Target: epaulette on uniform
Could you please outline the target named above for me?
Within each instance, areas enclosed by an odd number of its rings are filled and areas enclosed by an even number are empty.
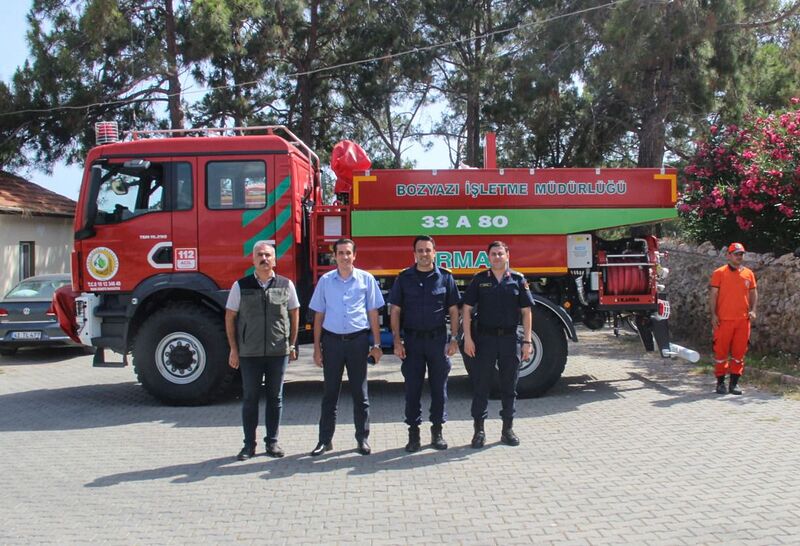
[[[525,290],[529,290],[529,285],[525,276],[521,273],[513,270],[509,270],[510,276],[518,282],[520,282]]]

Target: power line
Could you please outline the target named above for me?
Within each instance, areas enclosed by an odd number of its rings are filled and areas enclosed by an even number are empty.
[[[540,20],[520,24],[510,28],[496,30],[472,37],[453,40],[415,48],[400,52],[394,53],[322,67],[316,69],[286,74],[289,78],[305,76],[373,62],[389,60],[417,53],[491,37],[508,33],[538,25],[544,25],[558,20],[608,8],[625,0],[614,0],[605,4],[578,10],[569,13],[557,15]],[[152,98],[132,99],[119,99],[80,105],[71,105],[59,106],[43,109],[26,109],[9,112],[0,113],[0,117],[31,113],[50,113],[60,111],[85,110],[98,107],[144,103],[167,99],[176,96],[184,96],[210,92],[226,89],[233,89],[253,86],[258,84],[259,80],[253,80],[236,84],[223,85],[178,93],[163,93],[159,99]]]

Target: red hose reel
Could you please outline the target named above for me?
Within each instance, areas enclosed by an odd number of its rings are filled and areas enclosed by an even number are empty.
[[[657,301],[656,271],[657,267],[657,244],[653,238],[639,240],[642,244],[640,252],[609,253],[602,250],[598,252],[597,262],[602,278],[599,288],[600,306],[607,308],[622,308],[641,305],[648,306],[655,305]]]
[[[650,292],[649,287],[649,268],[640,265],[620,266],[613,265],[605,268],[605,293],[611,295],[623,295],[646,294]]]

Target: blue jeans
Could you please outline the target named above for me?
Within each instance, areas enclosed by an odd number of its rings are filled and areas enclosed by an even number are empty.
[[[240,357],[240,367],[243,389],[242,417],[244,434],[244,445],[250,447],[256,445],[256,432],[258,425],[259,400],[263,381],[264,389],[266,396],[265,421],[267,433],[265,440],[267,444],[277,441],[282,411],[283,389],[283,379],[288,360],[288,356]]]

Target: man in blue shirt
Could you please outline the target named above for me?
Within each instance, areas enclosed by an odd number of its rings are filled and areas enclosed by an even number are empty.
[[[501,241],[493,241],[487,248],[491,269],[476,274],[465,291],[463,310],[464,349],[466,355],[475,358],[471,375],[473,386],[472,414],[474,421],[474,435],[471,444],[473,448],[483,447],[485,443],[484,421],[488,415],[488,398],[492,373],[496,363],[499,371],[502,407],[501,414],[503,422],[501,442],[513,446],[519,445],[519,440],[512,428],[515,411],[516,388],[519,374],[520,354],[517,336],[517,328],[521,321],[523,328],[523,337],[521,343],[522,360],[527,360],[531,356],[532,314],[533,299],[524,276],[508,268],[510,256],[507,245]],[[477,307],[477,336],[473,339],[472,320],[472,309]]]
[[[403,270],[394,282],[389,298],[391,306],[391,326],[394,339],[394,354],[402,360],[401,370],[405,380],[405,421],[409,428],[409,440],[405,448],[409,453],[420,450],[421,396],[427,366],[431,395],[430,417],[431,423],[431,445],[436,449],[448,449],[442,434],[442,428],[446,418],[447,380],[451,365],[449,359],[457,350],[458,314],[459,293],[452,274],[448,271],[434,265],[435,253],[435,242],[430,236],[423,235],[415,238],[413,245],[416,265]],[[446,319],[449,315],[451,335],[448,341]],[[401,326],[404,334],[401,340]]]
[[[355,268],[356,246],[351,239],[338,239],[333,246],[337,268],[325,274],[319,279],[309,305],[314,312],[314,363],[323,368],[324,388],[319,429],[319,442],[310,455],[317,456],[332,449],[332,439],[335,428],[339,395],[344,368],[346,369],[353,399],[355,428],[359,454],[368,455],[372,452],[368,442],[369,430],[369,408],[367,380],[367,357],[372,356],[377,364],[383,354],[380,345],[379,310],[385,303],[376,279],[368,272]],[[371,330],[375,343],[370,348],[368,334]]]

